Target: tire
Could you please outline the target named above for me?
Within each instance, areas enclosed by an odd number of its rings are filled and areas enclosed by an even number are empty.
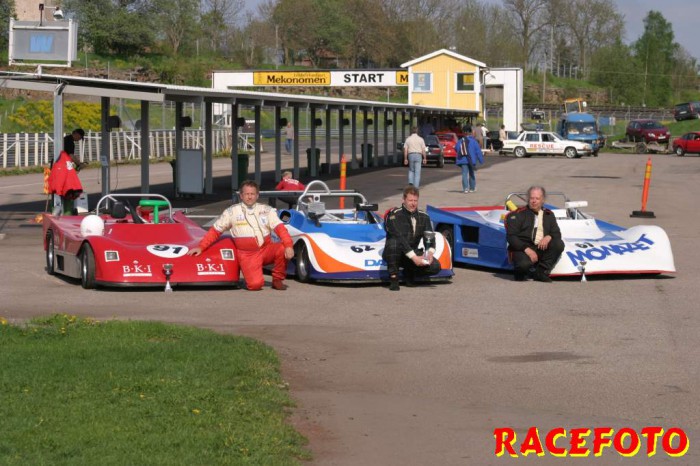
[[[575,148],[573,147],[568,147],[564,149],[564,154],[567,158],[571,159],[580,157]]]
[[[84,289],[95,289],[95,260],[94,253],[90,245],[86,242],[81,251],[81,284]]]
[[[515,157],[520,158],[526,157],[527,155],[527,153],[524,147],[520,146],[515,148],[513,154],[514,152]]]
[[[444,156],[440,156],[437,162],[437,168],[443,168],[444,166],[445,161]]]
[[[598,157],[598,150],[594,151],[592,153],[593,157]]]
[[[454,250],[454,239],[453,226],[447,225],[440,225],[437,230],[444,236],[448,244],[449,244],[453,259],[455,255]]]
[[[680,157],[685,155],[685,152],[683,148],[679,146],[675,148],[675,154]]]
[[[46,265],[46,270],[49,275],[55,275],[55,247],[53,233],[50,229],[47,233]]]
[[[639,154],[645,154],[647,153],[647,149],[646,144],[642,142],[638,142],[635,147],[635,152]]]
[[[300,241],[300,245],[296,248],[296,277],[299,282],[304,283],[308,283],[310,280],[310,276],[311,266],[308,254],[308,251],[305,243],[301,242]]]

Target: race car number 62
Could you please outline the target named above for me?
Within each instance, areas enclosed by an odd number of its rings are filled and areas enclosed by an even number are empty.
[[[148,245],[147,250],[151,253],[157,256],[164,258],[176,258],[184,256],[190,249],[186,246],[182,245],[162,244],[157,244],[153,245]]]

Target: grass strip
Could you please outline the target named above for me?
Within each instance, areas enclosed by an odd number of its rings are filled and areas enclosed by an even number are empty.
[[[306,440],[284,421],[292,404],[280,375],[278,358],[271,348],[252,339],[218,334],[210,331],[153,322],[97,321],[63,314],[33,320],[22,326],[12,325],[0,317],[0,464],[104,465],[115,464],[163,465],[184,464],[231,464],[280,465],[295,464],[311,456],[303,446]]]

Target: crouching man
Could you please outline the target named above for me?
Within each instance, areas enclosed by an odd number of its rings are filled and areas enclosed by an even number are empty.
[[[516,281],[524,281],[531,267],[535,267],[534,280],[547,283],[553,282],[549,276],[565,248],[556,218],[552,211],[543,207],[546,196],[545,188],[537,186],[533,186],[528,189],[528,205],[509,213],[506,219],[507,242],[512,255]]]
[[[259,187],[253,180],[246,180],[241,184],[240,195],[242,202],[231,206],[224,211],[200,242],[199,246],[189,251],[188,255],[196,256],[213,244],[226,229],[230,231],[237,250],[237,256],[246,286],[251,291],[261,290],[264,284],[263,265],[274,264],[272,272],[272,289],[285,290],[286,286],[283,281],[286,277],[287,262],[294,256],[293,241],[274,209],[267,205],[257,203],[259,195]],[[271,234],[273,230],[282,242],[272,242]]]
[[[432,257],[435,251],[433,230],[429,216],[423,211],[418,210],[419,189],[414,186],[410,185],[403,189],[403,201],[402,206],[390,210],[385,219],[386,239],[383,258],[386,262],[390,280],[390,290],[399,292],[399,269],[403,267],[403,273],[406,286],[414,286],[416,275],[428,276],[438,274],[441,269],[440,263]],[[424,245],[426,250],[417,248],[422,238],[432,236],[434,244],[428,244],[424,239]]]

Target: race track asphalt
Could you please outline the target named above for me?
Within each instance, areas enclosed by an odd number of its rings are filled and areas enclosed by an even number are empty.
[[[104,319],[160,320],[254,337],[274,346],[282,359],[283,374],[297,403],[291,420],[309,439],[315,465],[355,465],[648,464],[697,465],[700,424],[700,316],[698,312],[700,267],[700,217],[697,213],[700,157],[654,154],[648,209],[656,214],[656,219],[629,218],[632,210],[639,210],[647,156],[605,153],[596,158],[569,159],[547,157],[524,159],[488,155],[486,166],[478,172],[478,193],[461,194],[459,172],[455,167],[425,168],[420,205],[500,205],[507,194],[537,184],[589,203],[588,212],[618,225],[655,224],[667,230],[674,251],[677,274],[654,277],[567,279],[550,284],[514,282],[509,274],[457,266],[453,283],[392,291],[384,287],[301,284],[290,280],[287,292],[208,289],[179,289],[168,295],[161,291],[83,290],[75,281],[49,276],[45,271],[40,229],[28,221],[44,208],[40,174],[0,178],[1,315],[17,322],[32,316],[61,312]],[[687,455],[672,460],[660,449],[649,459],[643,446],[635,458],[623,458],[609,448],[598,458],[567,459],[533,455],[516,459],[494,456],[494,428],[513,427],[521,440],[528,428],[535,425],[543,437],[551,428],[641,427],[655,426],[684,428],[691,441]],[[407,170],[400,166],[353,173],[347,187],[358,189],[383,210],[399,204]],[[195,213],[218,214],[228,202],[226,171],[231,164],[224,160],[214,162],[221,194],[205,198],[176,200],[174,205],[193,208]],[[160,163],[150,169],[156,190],[170,191],[171,167]],[[119,167],[119,187],[139,186],[139,167]],[[80,174],[94,204],[99,190],[99,172],[91,169]]]

